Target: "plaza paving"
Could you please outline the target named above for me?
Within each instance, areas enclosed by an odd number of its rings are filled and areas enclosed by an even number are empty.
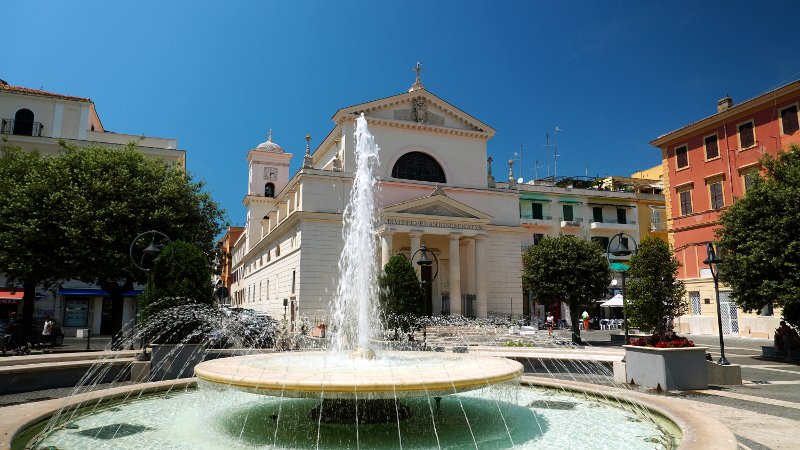
[[[731,363],[741,365],[743,382],[742,386],[712,386],[707,390],[684,392],[657,393],[647,390],[650,395],[677,397],[689,402],[695,408],[710,416],[718,419],[732,430],[743,449],[768,449],[797,448],[797,439],[800,434],[800,365],[760,359],[762,345],[773,345],[771,340],[734,337],[725,337],[726,356]],[[499,353],[505,356],[518,353],[532,359],[544,358],[552,354],[563,354],[569,345],[570,331],[557,330],[551,339],[543,331],[530,341],[538,346],[531,348],[495,347],[482,346],[469,351],[477,353]],[[600,364],[621,358],[622,348],[610,345],[610,331],[591,331],[582,335],[590,345],[583,349],[574,349],[577,360],[587,358]],[[72,394],[74,388],[61,388],[0,396],[0,408],[17,404],[60,398]],[[502,333],[466,338],[457,334],[441,337],[433,333],[428,335],[431,342],[451,346],[476,344],[478,340],[484,339],[496,345],[506,340],[513,340],[518,337]],[[576,381],[588,381],[598,384],[613,384],[610,373],[600,370],[593,374],[552,373],[548,376]],[[714,336],[687,336],[699,345],[707,346],[715,361],[719,356],[718,338]],[[82,351],[86,348],[86,340],[72,338],[65,341],[65,345],[57,349],[58,353]],[[105,348],[111,341],[106,337],[92,338],[91,349],[96,351]],[[634,387],[637,391],[647,391]]]

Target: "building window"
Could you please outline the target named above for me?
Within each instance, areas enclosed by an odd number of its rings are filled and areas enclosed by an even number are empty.
[[[598,244],[605,253],[608,249],[609,239],[608,237],[600,237],[596,236],[591,238],[592,242],[594,242]]]
[[[795,133],[800,128],[800,124],[798,122],[798,105],[794,105],[789,107],[785,108],[780,111],[782,131],[782,134],[786,134],[786,135]]]
[[[65,304],[64,319],[63,323],[65,327],[84,327],[88,325],[89,299],[88,297],[65,297]]]
[[[294,270],[293,269],[292,276],[291,293],[293,294],[295,293],[296,279],[296,271]]]
[[[749,121],[738,126],[740,146],[741,149],[745,149],[751,147],[755,145],[755,136],[754,125],[753,121]]]
[[[711,203],[711,209],[716,210],[721,209],[724,205],[723,193],[722,188],[722,181],[718,181],[710,184],[709,187]]]
[[[758,170],[754,169],[746,172],[742,174],[744,189],[745,193],[752,188],[759,176]]]
[[[689,291],[691,307],[691,315],[701,315],[701,310],[700,291]]]
[[[691,190],[687,189],[679,193],[680,207],[681,215],[687,215],[692,213]]]
[[[764,316],[772,316],[774,315],[774,311],[772,303],[768,303],[759,311],[759,315]]]
[[[33,136],[34,120],[34,115],[32,111],[23,108],[19,110],[15,113],[14,123],[13,134],[18,135]]]
[[[534,233],[533,236],[533,241],[534,245],[536,245],[540,243],[544,237],[544,234],[536,233]]]
[[[280,245],[279,243],[277,246],[276,244],[275,250],[276,258],[280,256],[280,250],[281,252]]]
[[[679,147],[675,149],[677,169],[681,169],[687,167],[688,167],[689,163],[688,158],[688,149],[686,145]]]
[[[532,214],[532,219],[536,219],[541,220],[543,219],[543,205],[540,203],[533,203],[531,204]]]
[[[592,209],[593,217],[593,221],[596,222],[603,222],[603,218],[602,207],[593,207]]]
[[[566,221],[573,221],[574,219],[573,206],[571,205],[566,204],[562,206],[563,214],[563,220]]]
[[[705,147],[706,159],[709,160],[714,159],[719,157],[718,138],[716,134],[711,136],[707,136],[704,141],[705,141]]]
[[[617,208],[617,222],[620,224],[626,224],[627,222],[627,218],[626,209],[624,208]]]
[[[657,225],[661,223],[661,210],[657,210],[655,209],[653,210],[652,211],[652,223]]]
[[[443,169],[435,159],[429,155],[421,152],[409,152],[400,157],[394,165],[391,176],[394,178],[442,183],[446,183],[446,180]]]
[[[273,183],[267,183],[265,184],[264,195],[265,197],[274,198],[275,194],[275,187]]]

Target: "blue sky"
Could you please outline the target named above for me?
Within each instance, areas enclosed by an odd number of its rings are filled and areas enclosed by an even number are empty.
[[[0,77],[11,84],[88,97],[95,102],[104,125],[109,131],[175,138],[188,153],[188,169],[204,181],[234,224],[243,224],[247,150],[265,140],[268,128],[274,129],[274,140],[295,155],[292,173],[300,166],[307,132],[317,144],[332,129],[331,117],[338,108],[404,92],[413,81],[412,65],[421,60],[425,88],[498,130],[488,146],[497,174],[504,174],[505,163],[523,145],[523,177],[532,178],[535,159],[540,162],[539,177],[552,165],[552,152],[543,148],[546,133],[560,126],[558,175],[589,175],[624,174],[659,163],[659,152],[647,143],[661,134],[713,113],[718,99],[729,93],[736,103],[800,76],[800,50],[795,33],[800,5],[790,1],[749,2],[741,1],[631,1],[627,2],[529,1],[296,1],[202,1],[72,2],[50,1],[5,3],[0,39],[7,44],[0,62]]]

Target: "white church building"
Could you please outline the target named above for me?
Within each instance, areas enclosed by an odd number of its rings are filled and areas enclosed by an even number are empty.
[[[520,225],[519,196],[515,186],[495,182],[487,165],[487,143],[496,130],[425,89],[418,77],[408,92],[340,109],[333,116],[334,127],[312,154],[308,145],[301,169],[291,177],[289,171],[291,155],[270,139],[248,151],[248,191],[243,203],[247,209],[246,229],[231,250],[231,306],[264,311],[276,318],[285,317],[293,328],[301,316],[325,322],[338,278],[338,263],[342,247],[342,213],[349,199],[355,166],[354,133],[356,118],[363,113],[380,149],[377,174],[380,191],[378,200],[379,232],[375,242],[363,245],[379,245],[382,264],[395,252],[411,257],[423,243],[439,257],[438,274],[426,295],[426,310],[433,315],[449,314],[481,317],[522,312],[521,247],[530,233]],[[420,276],[431,278],[432,274],[425,271]]]

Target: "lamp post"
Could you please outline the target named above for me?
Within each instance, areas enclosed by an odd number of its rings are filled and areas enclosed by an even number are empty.
[[[420,248],[411,255],[411,262],[418,253],[422,253],[417,263],[420,267],[420,283],[422,284],[426,299],[426,306],[425,304],[426,315],[432,315],[432,309],[428,312],[427,301],[427,297],[432,283],[438,275],[439,267],[439,263],[438,258],[434,252],[427,249],[426,244],[423,242]],[[430,280],[425,280],[422,276],[422,269],[433,266],[432,265],[435,260],[436,264],[436,270]],[[425,323],[423,321],[423,350],[427,350],[427,328]],[[434,258],[433,262],[427,257],[429,251]]]
[[[709,266],[713,279],[716,299],[717,317],[720,346],[720,357],[718,361],[718,365],[730,365],[729,361],[725,358],[724,342],[722,326],[721,312],[721,308],[718,283],[718,269],[717,265],[723,260],[717,254],[714,244],[710,242],[707,245],[707,259],[703,262]]]
[[[147,289],[150,290],[152,281],[152,267],[146,267],[145,261],[148,257],[151,263],[157,258],[165,244],[171,242],[170,238],[163,233],[155,230],[151,230],[140,234],[133,239],[130,248],[130,258],[134,265],[139,269],[147,273],[148,276]],[[134,256],[136,244],[139,240],[150,236],[150,242],[142,251],[142,256],[138,263]],[[142,330],[140,337],[140,345],[143,352],[136,356],[136,361],[147,361],[150,359],[146,351],[145,334]],[[163,242],[159,244],[157,240]]]
[[[427,249],[426,244],[423,242],[420,248],[412,254],[411,261],[413,261],[417,254],[421,252],[421,255],[417,263],[421,268],[431,267],[435,260],[436,264],[436,270],[430,280],[426,280],[422,277],[422,273],[420,273],[420,282],[425,290],[427,297],[427,290],[435,279],[437,278],[439,269],[439,263],[438,258],[434,252]],[[427,304],[426,306],[426,314],[431,315],[433,311],[427,311]],[[433,261],[428,257],[429,252],[434,258]]]
[[[627,264],[613,261],[611,256],[622,257],[635,255],[638,251],[638,246],[635,239],[625,232],[619,232],[612,237],[609,242],[607,248],[607,259],[611,268],[621,274],[622,282],[621,286],[623,299],[623,323],[625,343],[629,344],[629,338],[627,306],[627,301],[625,289],[626,273],[629,268]],[[623,239],[628,239],[632,246],[623,244]]]

